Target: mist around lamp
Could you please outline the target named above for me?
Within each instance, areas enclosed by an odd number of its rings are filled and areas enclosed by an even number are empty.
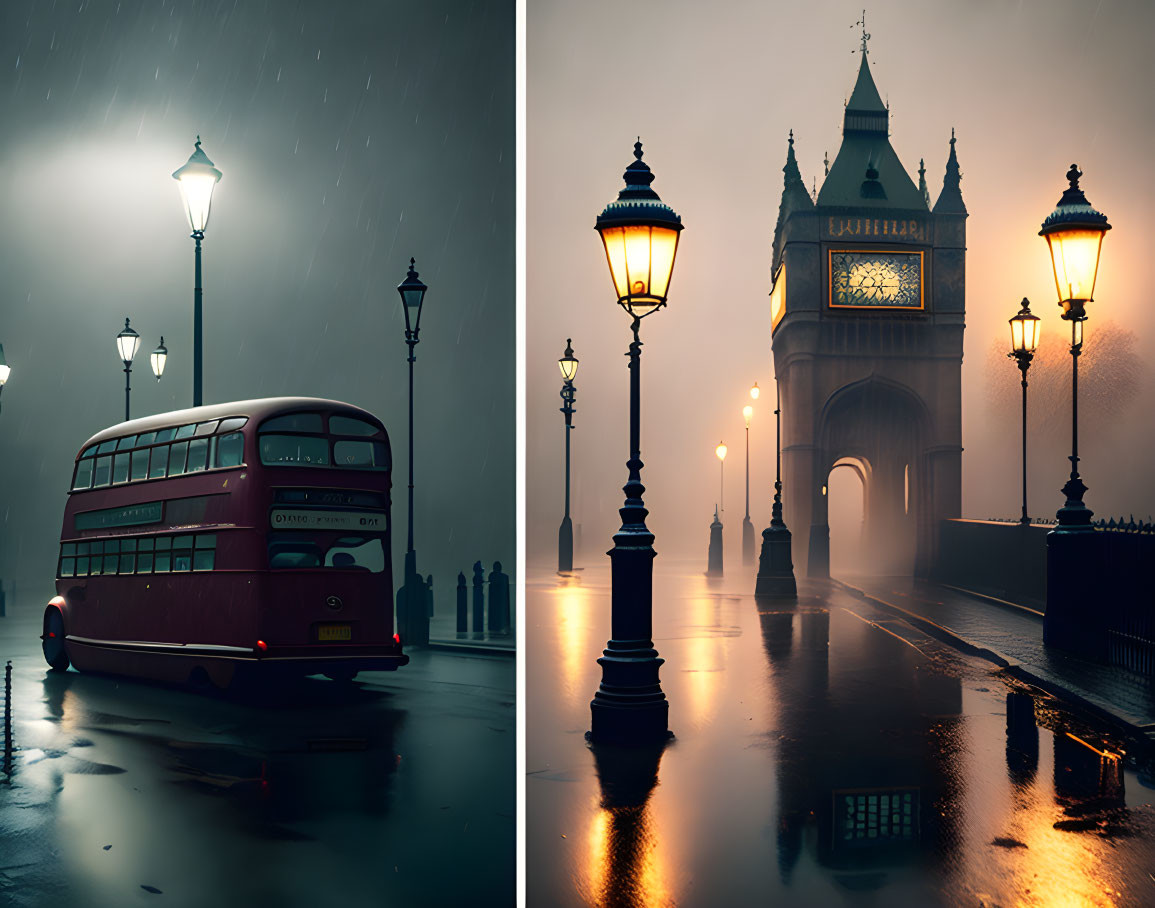
[[[634,146],[634,160],[624,172],[625,186],[596,219],[596,226],[603,243],[619,305],[630,315],[633,340],[629,347],[630,397],[630,454],[624,504],[619,511],[622,521],[611,551],[611,637],[600,659],[602,681],[591,703],[591,728],[587,736],[593,744],[646,745],[668,740],[668,703],[659,683],[659,669],[663,662],[652,643],[652,585],[654,537],[645,524],[644,487],[640,478],[640,367],[641,343],[639,333],[641,319],[664,306],[682,228],[681,219],[650,186],[655,177],[643,160],[640,139]]]

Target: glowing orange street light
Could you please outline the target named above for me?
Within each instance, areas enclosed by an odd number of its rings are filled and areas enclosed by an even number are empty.
[[[749,392],[752,399],[758,399],[760,394],[760,390],[756,381],[752,387],[751,387]]]

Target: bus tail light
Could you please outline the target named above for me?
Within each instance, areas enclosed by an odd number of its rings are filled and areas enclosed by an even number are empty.
[[[259,651],[263,652],[267,651],[268,647],[266,642],[262,640],[258,640],[256,643],[256,647]]]
[[[62,596],[58,595],[49,600],[48,604],[54,606],[60,607],[65,605],[67,600]]]
[[[400,633],[394,633],[393,638],[394,642],[398,645],[402,644],[401,643]]]

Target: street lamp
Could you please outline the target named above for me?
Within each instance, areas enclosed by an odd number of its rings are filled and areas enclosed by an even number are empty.
[[[746,446],[745,475],[745,514],[742,526],[742,548],[743,566],[753,565],[754,531],[749,512],[749,437],[750,423],[753,413],[753,407],[747,404],[742,410],[745,422]]]
[[[150,364],[153,372],[158,382],[160,381],[166,364],[168,352],[164,344],[164,339],[161,335],[159,346],[150,354]]]
[[[1019,312],[1009,320],[1012,339],[1012,350],[1007,356],[1015,359],[1022,376],[1021,382],[1022,392],[1022,512],[1019,522],[1025,526],[1030,526],[1027,503],[1027,373],[1038,345],[1041,326],[1041,320],[1030,312],[1028,299],[1024,297]]]
[[[757,400],[761,392],[756,381],[752,387],[751,387],[749,392],[752,399]]]
[[[1072,445],[1070,478],[1062,490],[1066,497],[1066,504],[1057,513],[1058,523],[1057,532],[1091,532],[1092,511],[1085,506],[1083,499],[1086,488],[1079,475],[1077,408],[1078,359],[1082,346],[1082,323],[1087,318],[1085,304],[1092,301],[1103,237],[1110,226],[1105,215],[1093,208],[1077,183],[1082,174],[1073,163],[1067,174],[1069,186],[1063,193],[1056,207],[1043,223],[1039,235],[1046,237],[1051,256],[1059,304],[1063,311],[1062,318],[1072,322]]]
[[[782,517],[781,488],[781,420],[780,391],[777,377],[775,377],[776,405],[774,413],[776,421],[776,467],[775,492],[770,526],[764,530],[755,593],[756,598],[796,598],[797,591],[792,562],[792,536]]]
[[[557,361],[563,380],[563,385],[560,393],[563,403],[560,409],[565,418],[565,486],[564,515],[559,531],[558,572],[571,572],[573,565],[573,540],[572,523],[570,515],[570,432],[572,428],[572,414],[576,411],[573,405],[576,394],[574,383],[579,364],[578,359],[573,356],[572,339],[567,339],[567,346],[562,357]]]
[[[2,343],[0,345],[0,393],[2,393],[3,388],[7,381],[11,373],[11,369],[7,364],[4,356]]]
[[[125,328],[116,336],[116,342],[119,355],[124,364],[125,380],[125,421],[130,420],[130,383],[131,365],[140,343],[140,338],[137,332],[130,327],[129,318],[125,317]]]
[[[193,348],[193,406],[200,406],[202,402],[202,304],[201,245],[209,217],[212,192],[222,173],[201,149],[201,141],[198,134],[193,153],[186,163],[172,174],[179,184],[182,200],[195,244]]]
[[[610,552],[612,584],[611,603],[611,637],[601,658],[602,680],[591,704],[590,741],[635,744],[654,743],[668,739],[668,702],[660,687],[659,668],[663,662],[652,643],[652,582],[654,537],[645,524],[644,487],[640,478],[640,324],[642,318],[665,305],[682,223],[680,218],[650,187],[654,175],[643,161],[640,139],[634,146],[635,159],[624,172],[625,187],[598,217],[595,225],[601,236],[619,303],[631,317],[633,340],[629,347],[630,393],[630,442],[629,477],[623,489],[627,497],[619,513],[623,521]]]
[[[417,578],[414,545],[414,419],[413,415],[415,347],[419,341],[419,327],[424,297],[428,287],[420,280],[415,268],[415,259],[411,258],[410,265],[405,279],[397,288],[402,301],[405,318],[405,339],[409,349],[409,383],[408,416],[409,433],[408,446],[409,475],[408,490],[408,523],[407,550],[405,559],[404,586],[411,592],[415,591]]]

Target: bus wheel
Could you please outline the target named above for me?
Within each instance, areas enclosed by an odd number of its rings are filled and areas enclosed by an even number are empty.
[[[66,671],[71,664],[65,648],[65,635],[63,617],[58,609],[51,607],[45,611],[42,649],[45,660],[52,670],[60,672]]]
[[[325,676],[334,681],[340,683],[351,683],[356,677],[359,671],[354,669],[343,668],[341,669],[334,669],[324,672]]]

